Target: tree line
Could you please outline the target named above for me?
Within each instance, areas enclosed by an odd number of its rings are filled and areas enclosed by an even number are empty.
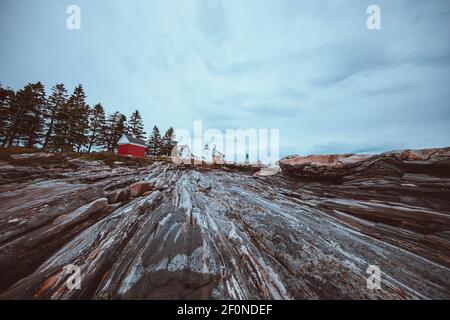
[[[142,118],[138,110],[134,111],[128,120],[126,116],[117,111],[107,115],[100,102],[90,107],[86,102],[86,98],[83,86],[79,83],[70,96],[63,83],[54,85],[49,96],[46,95],[44,85],[40,82],[28,84],[18,91],[3,87],[0,82],[0,147],[24,147],[33,148],[38,147],[55,152],[66,152],[89,153],[93,151],[102,151],[115,152],[120,137],[125,133],[143,140],[147,139]],[[176,145],[174,130],[171,126],[162,137],[157,126],[154,127],[147,141],[147,155],[151,157],[168,156]]]

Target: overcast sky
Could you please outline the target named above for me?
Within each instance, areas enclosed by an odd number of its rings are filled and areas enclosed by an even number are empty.
[[[122,1],[0,0],[0,81],[5,86],[19,89],[29,82],[43,81],[48,91],[54,83],[63,82],[70,91],[78,83],[84,84],[89,104],[102,103],[108,112],[117,110],[127,115],[137,108],[142,112],[147,132],[156,124],[164,130],[171,126],[192,129],[194,120],[203,120],[205,128],[280,128],[281,155],[294,154],[364,152],[378,152],[394,149],[450,146],[450,1],[394,0],[383,1],[341,0],[289,0],[234,0]],[[371,31],[366,28],[366,9],[371,4],[380,5],[382,30]],[[66,25],[66,7],[76,3],[81,9],[81,30],[67,30]]]

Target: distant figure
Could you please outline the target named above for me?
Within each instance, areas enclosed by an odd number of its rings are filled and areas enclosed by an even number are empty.
[[[246,152],[245,161],[246,164],[250,163],[249,162],[249,156],[248,152]]]

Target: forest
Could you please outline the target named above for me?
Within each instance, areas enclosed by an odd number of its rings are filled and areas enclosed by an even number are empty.
[[[106,151],[115,152],[120,137],[125,134],[147,141],[147,156],[151,157],[168,156],[176,145],[174,130],[171,126],[162,136],[156,124],[147,138],[144,128],[144,123],[139,110],[134,111],[129,118],[117,111],[110,114],[105,114],[105,109],[100,102],[91,106],[87,104],[85,90],[81,84],[77,85],[70,96],[64,84],[60,83],[52,86],[50,94],[46,94],[44,85],[40,82],[28,84],[18,91],[5,87],[0,82],[0,148],[15,147],[40,148],[54,152],[67,152],[86,153]]]

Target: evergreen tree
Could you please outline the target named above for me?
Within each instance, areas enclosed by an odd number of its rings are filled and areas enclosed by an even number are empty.
[[[52,88],[52,93],[48,99],[47,107],[44,112],[45,125],[46,129],[45,138],[43,144],[43,148],[47,147],[49,143],[54,142],[55,137],[53,133],[57,119],[58,112],[62,110],[67,102],[67,91],[63,83],[54,85]]]
[[[143,139],[145,139],[146,132],[144,130],[144,124],[141,116],[138,110],[134,111],[136,112],[133,112],[128,122],[127,127],[127,133],[136,138]]]
[[[22,141],[26,147],[32,147],[39,142],[42,135],[43,121],[42,113],[46,103],[44,87],[40,82],[33,84],[28,84],[22,89],[18,91],[11,105],[8,116],[9,120],[8,126],[5,131],[5,138],[3,144],[5,146],[11,146],[15,143],[18,147]]]
[[[86,97],[82,86],[80,83],[75,89],[68,101],[69,111],[70,116],[69,123],[70,129],[68,138],[70,146],[80,153],[82,147],[88,144],[87,132],[89,127],[89,107],[85,101]]]
[[[73,149],[69,139],[71,116],[71,110],[68,101],[63,102],[65,103],[61,103],[55,111],[54,123],[53,128],[53,135],[50,141],[51,149],[53,150],[62,152],[63,151],[73,151]]]
[[[103,144],[102,137],[101,133],[105,125],[105,113],[102,105],[98,102],[91,110],[89,118],[89,143],[87,152],[90,153],[92,146],[100,146]]]
[[[57,108],[55,112],[54,127],[54,136],[52,139],[52,145],[55,150],[70,152],[75,151],[80,152],[82,147],[88,143],[89,113],[90,107],[86,104],[84,90],[82,85],[78,85],[68,100]]]
[[[116,149],[118,144],[118,142],[122,136],[122,135],[126,133],[126,122],[127,120],[125,115],[121,114],[120,113],[119,118],[117,124],[114,129],[113,132],[112,151],[113,153]]]
[[[0,145],[5,146],[7,138],[7,133],[11,123],[11,110],[12,106],[15,96],[15,92],[10,89],[2,87],[0,82]]]
[[[109,115],[105,125],[102,131],[102,137],[103,143],[106,147],[107,151],[114,152],[115,149],[119,140],[126,130],[126,117],[118,112],[116,112],[110,115]]]
[[[22,120],[24,137],[23,137],[25,145],[30,148],[35,146],[35,144],[40,143],[43,136],[43,128],[44,122],[43,113],[46,107],[47,101],[45,95],[45,89],[43,84],[39,82],[32,85],[32,91],[30,99],[26,101],[26,105],[27,111],[25,119]]]
[[[171,155],[173,148],[177,145],[177,141],[175,141],[175,135],[173,127],[170,127],[166,132],[163,138],[162,139],[162,155],[168,156],[172,156]]]
[[[161,137],[160,132],[157,126],[154,126],[154,127],[148,141],[147,155],[150,157],[157,157],[161,155],[162,153],[162,141]]]
[[[106,121],[102,131],[102,142],[105,146],[107,151],[110,152],[112,151],[113,139],[113,132],[118,122],[120,113],[119,112],[115,112],[115,113],[109,115]]]
[[[63,83],[53,85],[50,97],[46,99],[44,86],[40,82],[28,84],[22,89],[17,92],[0,86],[0,146],[24,145],[31,148],[42,142],[42,148],[50,148],[56,151],[74,151],[81,152],[85,147],[89,154],[94,146],[105,146],[108,151],[114,152],[120,139],[125,132],[136,138],[145,139],[145,134],[143,120],[138,110],[133,112],[128,123],[126,116],[116,111],[105,119],[105,111],[100,103],[96,104],[92,109],[87,105],[84,90],[81,84],[77,86],[69,97]],[[148,155],[155,157],[162,155],[170,156],[172,149],[176,146],[175,135],[172,127],[168,129],[162,139],[159,128],[155,125],[148,141]]]

